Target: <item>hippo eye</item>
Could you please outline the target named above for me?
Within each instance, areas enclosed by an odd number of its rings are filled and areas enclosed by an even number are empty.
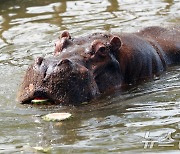
[[[106,52],[107,48],[106,45],[99,40],[96,40],[92,42],[92,50],[91,55],[94,54],[101,56],[104,56],[102,57],[106,56],[107,52],[107,50]]]
[[[104,57],[105,55],[106,57],[106,48],[103,46],[99,47],[99,49],[97,51],[98,54]]]

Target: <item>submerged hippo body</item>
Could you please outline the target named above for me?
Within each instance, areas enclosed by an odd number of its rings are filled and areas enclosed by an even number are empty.
[[[153,76],[161,74],[168,66],[180,63],[180,29],[166,29],[158,27],[148,27],[141,31],[136,33],[109,34],[101,33],[96,33],[78,38],[72,38],[68,32],[63,32],[56,43],[54,56],[47,58],[38,57],[34,63],[29,67],[27,71],[20,89],[18,99],[23,103],[28,103],[37,98],[49,99],[52,103],[57,104],[61,103],[68,104],[79,104],[85,101],[89,101],[104,93],[121,89],[123,86],[147,79],[153,78]]]

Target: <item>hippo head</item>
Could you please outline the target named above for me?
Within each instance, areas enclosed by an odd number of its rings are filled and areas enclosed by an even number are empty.
[[[94,98],[100,94],[105,93],[113,89],[118,88],[121,84],[121,72],[119,67],[119,63],[116,58],[117,52],[121,46],[121,41],[119,37],[113,35],[100,33],[96,33],[89,35],[85,37],[75,38],[71,38],[70,34],[65,31],[61,35],[59,39],[55,45],[55,51],[54,56],[47,58],[38,57],[35,61],[28,69],[25,76],[18,95],[18,99],[23,103],[30,103],[34,99],[38,98],[47,99],[51,102],[55,104],[63,103],[66,104],[80,104],[81,102],[88,101]]]

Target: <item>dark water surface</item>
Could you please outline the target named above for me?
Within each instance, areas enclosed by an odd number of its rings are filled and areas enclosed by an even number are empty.
[[[50,153],[121,153],[152,153],[156,152],[161,153],[180,153],[180,66],[171,68],[158,79],[143,84],[133,88],[121,95],[117,94],[103,99],[98,102],[78,107],[72,107],[52,106],[46,107],[23,105],[16,101],[16,95],[20,82],[27,67],[32,62],[34,58],[41,55],[52,54],[54,47],[54,43],[62,30],[69,30],[73,36],[78,36],[97,31],[102,31],[119,32],[124,31],[129,32],[134,31],[146,26],[157,25],[162,25],[167,26],[180,24],[180,0],[89,0],[5,0],[0,0],[0,103],[0,153],[33,153],[37,152],[31,147],[47,147],[51,148]],[[69,112],[73,114],[73,118],[67,121],[61,123],[51,122],[44,122],[39,116],[54,112]]]

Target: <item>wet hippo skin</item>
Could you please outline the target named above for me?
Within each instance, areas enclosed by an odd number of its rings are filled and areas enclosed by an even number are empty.
[[[148,27],[136,33],[123,33],[119,34],[95,33],[82,37],[77,38],[71,37],[67,31],[63,32],[56,43],[53,57],[45,58],[41,57],[37,58],[33,64],[29,66],[18,94],[19,101],[23,103],[30,103],[32,99],[40,98],[47,99],[54,104],[81,104],[82,102],[89,101],[103,94],[119,90],[124,86],[146,80],[147,79],[151,79],[155,76],[160,75],[168,66],[180,64],[180,28],[171,28],[167,29],[159,27]]]

